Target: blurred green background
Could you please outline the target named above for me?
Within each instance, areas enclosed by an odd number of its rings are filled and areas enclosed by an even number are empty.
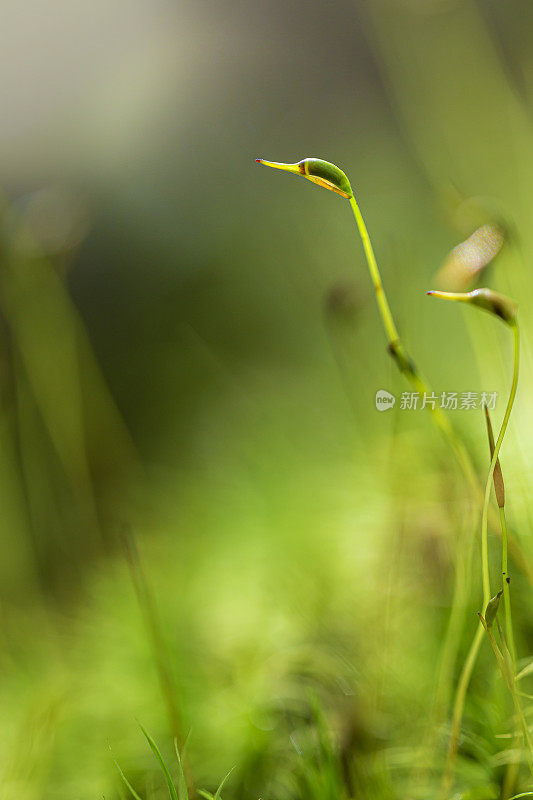
[[[455,682],[476,627],[481,592],[477,529],[465,532],[472,498],[450,451],[425,412],[400,410],[399,397],[409,388],[389,357],[360,243],[347,202],[306,183],[256,166],[256,156],[287,162],[318,155],[346,170],[366,218],[393,310],[406,344],[436,391],[499,392],[493,423],[500,423],[511,377],[511,341],[507,329],[488,316],[427,299],[451,250],[483,224],[501,226],[506,242],[481,282],[518,299],[523,336],[520,390],[502,455],[510,524],[527,558],[531,556],[533,468],[532,374],[533,138],[533,10],[530,0],[401,0],[205,2],[158,0],[33,0],[23,5],[6,0],[0,32],[1,163],[0,372],[0,798],[61,800],[123,797],[114,756],[143,797],[164,797],[164,784],[136,722],[143,722],[170,761],[173,735],[188,736],[188,763],[196,785],[213,791],[232,766],[224,798],[436,798],[446,746],[446,711],[434,717],[433,697],[458,564],[471,532],[476,542],[447,691]],[[510,706],[489,647],[484,643],[468,700],[454,797],[497,798],[505,766]],[[489,466],[482,411],[456,410],[449,413],[481,477]],[[511,569],[519,653],[524,660],[533,648],[531,589],[522,571]],[[374,399],[379,388],[397,395],[395,410],[377,413]],[[498,537],[490,532],[494,581],[498,572]],[[325,732],[333,751],[316,749],[316,729]],[[528,788],[527,774],[521,771],[516,790]]]

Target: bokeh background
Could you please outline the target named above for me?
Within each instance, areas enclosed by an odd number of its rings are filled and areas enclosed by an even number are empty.
[[[255,165],[258,156],[286,162],[313,155],[335,162],[348,173],[369,227],[391,304],[405,342],[436,391],[499,392],[493,422],[501,421],[512,368],[509,331],[490,316],[428,299],[453,248],[484,224],[504,234],[505,243],[481,281],[519,300],[523,336],[520,392],[502,455],[511,526],[527,560],[532,552],[533,426],[530,413],[532,388],[533,10],[529,0],[314,0],[195,2],[184,0],[5,0],[0,28],[1,176],[0,355],[0,796],[6,800],[82,800],[125,797],[112,758],[116,758],[142,797],[164,797],[164,783],[137,723],[145,724],[170,762],[173,736],[188,737],[187,760],[196,785],[213,791],[231,767],[225,798],[435,797],[445,751],[449,700],[476,625],[481,596],[477,529],[469,529],[471,495],[448,447],[424,411],[375,411],[377,389],[399,394],[409,388],[389,357],[357,231],[347,202],[308,183]],[[456,797],[497,798],[507,760],[510,705],[486,644],[472,679],[455,785]],[[449,412],[481,478],[489,465],[481,410]],[[524,660],[533,648],[530,586],[523,569],[512,568],[519,653]],[[437,678],[459,564],[467,564],[470,538],[475,540],[471,565],[461,576],[460,619],[445,677]],[[497,581],[498,537],[491,532],[492,563]]]

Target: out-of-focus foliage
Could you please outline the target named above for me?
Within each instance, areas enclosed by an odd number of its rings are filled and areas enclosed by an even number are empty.
[[[65,800],[123,796],[114,756],[141,797],[165,797],[166,785],[135,720],[149,729],[171,765],[174,734],[188,738],[186,767],[190,783],[215,793],[222,776],[235,766],[222,791],[224,799],[436,798],[444,765],[451,698],[476,626],[481,597],[477,528],[470,562],[472,498],[449,450],[424,411],[400,408],[406,386],[387,353],[358,236],[344,199],[255,166],[256,156],[294,162],[307,155],[325,157],[344,168],[362,207],[401,334],[439,396],[443,392],[498,392],[492,423],[498,431],[511,374],[511,344],[503,325],[425,299],[426,289],[464,291],[482,284],[518,300],[523,343],[519,394],[501,457],[510,530],[530,560],[533,483],[532,358],[533,292],[532,10],[528,0],[379,0],[336,2],[184,3],[106,0],[17,4],[9,0],[0,33],[0,94],[6,117],[0,137],[2,180],[0,271],[0,797],[4,800]],[[513,709],[490,648],[485,641],[470,686],[453,792],[464,799],[498,797],[517,747],[508,736]],[[532,655],[531,586],[513,562],[511,590],[520,668]],[[485,424],[480,408],[449,411],[481,477],[489,470]],[[456,586],[466,587],[447,663],[440,660]],[[382,388],[398,397],[394,410],[378,414],[374,395]],[[490,531],[490,555],[496,587],[500,539]],[[527,771],[522,765],[512,791],[527,790]],[[531,694],[530,673],[520,683]]]

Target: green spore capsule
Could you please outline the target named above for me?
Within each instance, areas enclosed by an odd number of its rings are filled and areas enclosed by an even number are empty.
[[[304,177],[318,185],[335,192],[346,199],[350,199],[353,195],[352,189],[348,179],[344,172],[337,166],[324,160],[316,158],[306,158],[296,163],[290,164],[278,162],[273,162],[262,159],[256,159],[256,162],[268,166],[295,174]]]
[[[518,307],[517,303],[511,299],[488,288],[480,288],[468,293],[460,293],[444,292],[433,290],[426,292],[430,296],[437,297],[442,299],[471,304],[495,315],[511,326],[516,325],[516,318]]]

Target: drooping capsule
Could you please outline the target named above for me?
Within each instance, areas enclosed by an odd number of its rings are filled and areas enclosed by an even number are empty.
[[[268,166],[295,174],[304,177],[318,185],[335,192],[346,199],[350,199],[353,195],[352,189],[348,179],[344,172],[337,166],[324,160],[316,158],[306,158],[296,163],[290,164],[278,162],[273,162],[262,159],[256,159],[256,162]]]
[[[468,293],[460,293],[444,292],[433,290],[427,292],[428,295],[448,300],[467,303],[478,307],[497,316],[505,322],[512,326],[516,324],[516,318],[518,307],[517,303],[511,299],[488,288],[481,288]]]
[[[435,278],[436,282],[445,290],[452,291],[465,291],[472,287],[473,283],[477,282],[483,270],[492,263],[501,250],[505,242],[505,233],[502,226],[494,222],[487,222],[478,227],[469,237],[454,247],[447,255]]]

